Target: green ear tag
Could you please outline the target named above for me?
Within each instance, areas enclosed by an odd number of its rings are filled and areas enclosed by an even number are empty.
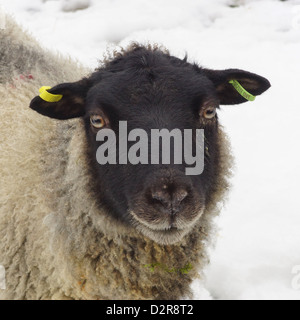
[[[232,80],[228,82],[233,85],[233,86],[242,97],[249,101],[254,101],[256,97],[257,96],[255,96],[251,94],[243,88],[241,84],[236,80]]]

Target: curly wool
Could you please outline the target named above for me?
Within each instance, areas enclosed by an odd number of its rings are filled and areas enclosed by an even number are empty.
[[[22,31],[9,17],[6,30],[0,30],[0,117],[1,121],[0,136],[0,179],[1,183],[0,202],[0,264],[6,268],[6,290],[0,290],[0,299],[177,299],[184,296],[191,297],[190,286],[192,280],[201,275],[201,271],[208,261],[207,250],[213,230],[213,218],[218,214],[227,190],[231,159],[229,145],[221,128],[219,134],[219,143],[221,147],[221,166],[216,168],[218,179],[204,214],[192,232],[179,243],[167,246],[160,245],[138,233],[135,229],[111,217],[107,209],[100,207],[93,190],[93,176],[88,158],[84,128],[82,120],[56,121],[40,115],[30,110],[28,105],[40,86],[45,85],[52,86],[60,82],[75,81],[81,78],[87,71],[74,62],[44,50],[27,34]]]

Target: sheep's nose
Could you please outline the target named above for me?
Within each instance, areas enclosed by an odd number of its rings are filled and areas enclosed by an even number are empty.
[[[159,188],[152,188],[151,195],[153,200],[154,200],[160,204],[163,208],[168,210],[171,214],[176,214],[180,209],[180,205],[182,204],[183,200],[187,198],[188,194],[188,191],[186,187],[175,187],[171,185],[164,184],[164,185]]]

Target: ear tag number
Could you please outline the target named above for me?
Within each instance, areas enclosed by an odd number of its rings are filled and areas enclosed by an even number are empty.
[[[244,98],[249,101],[254,101],[256,97],[257,96],[255,96],[251,94],[243,88],[243,86],[236,80],[232,80],[228,82],[233,85],[233,86],[240,95]]]

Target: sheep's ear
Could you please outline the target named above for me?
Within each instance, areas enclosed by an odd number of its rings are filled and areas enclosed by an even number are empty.
[[[221,71],[204,69],[204,74],[212,81],[216,88],[217,93],[221,104],[226,105],[238,104],[253,100],[255,96],[262,94],[264,92],[271,86],[269,81],[265,78],[256,74],[241,70],[237,69],[230,69]]]
[[[87,79],[83,79],[79,81],[72,83],[63,83],[56,86],[52,88],[43,87],[40,91],[41,95],[37,96],[32,100],[30,104],[30,108],[34,110],[43,115],[60,120],[64,120],[83,116],[85,113],[85,101],[87,93],[90,87],[89,80]]]

